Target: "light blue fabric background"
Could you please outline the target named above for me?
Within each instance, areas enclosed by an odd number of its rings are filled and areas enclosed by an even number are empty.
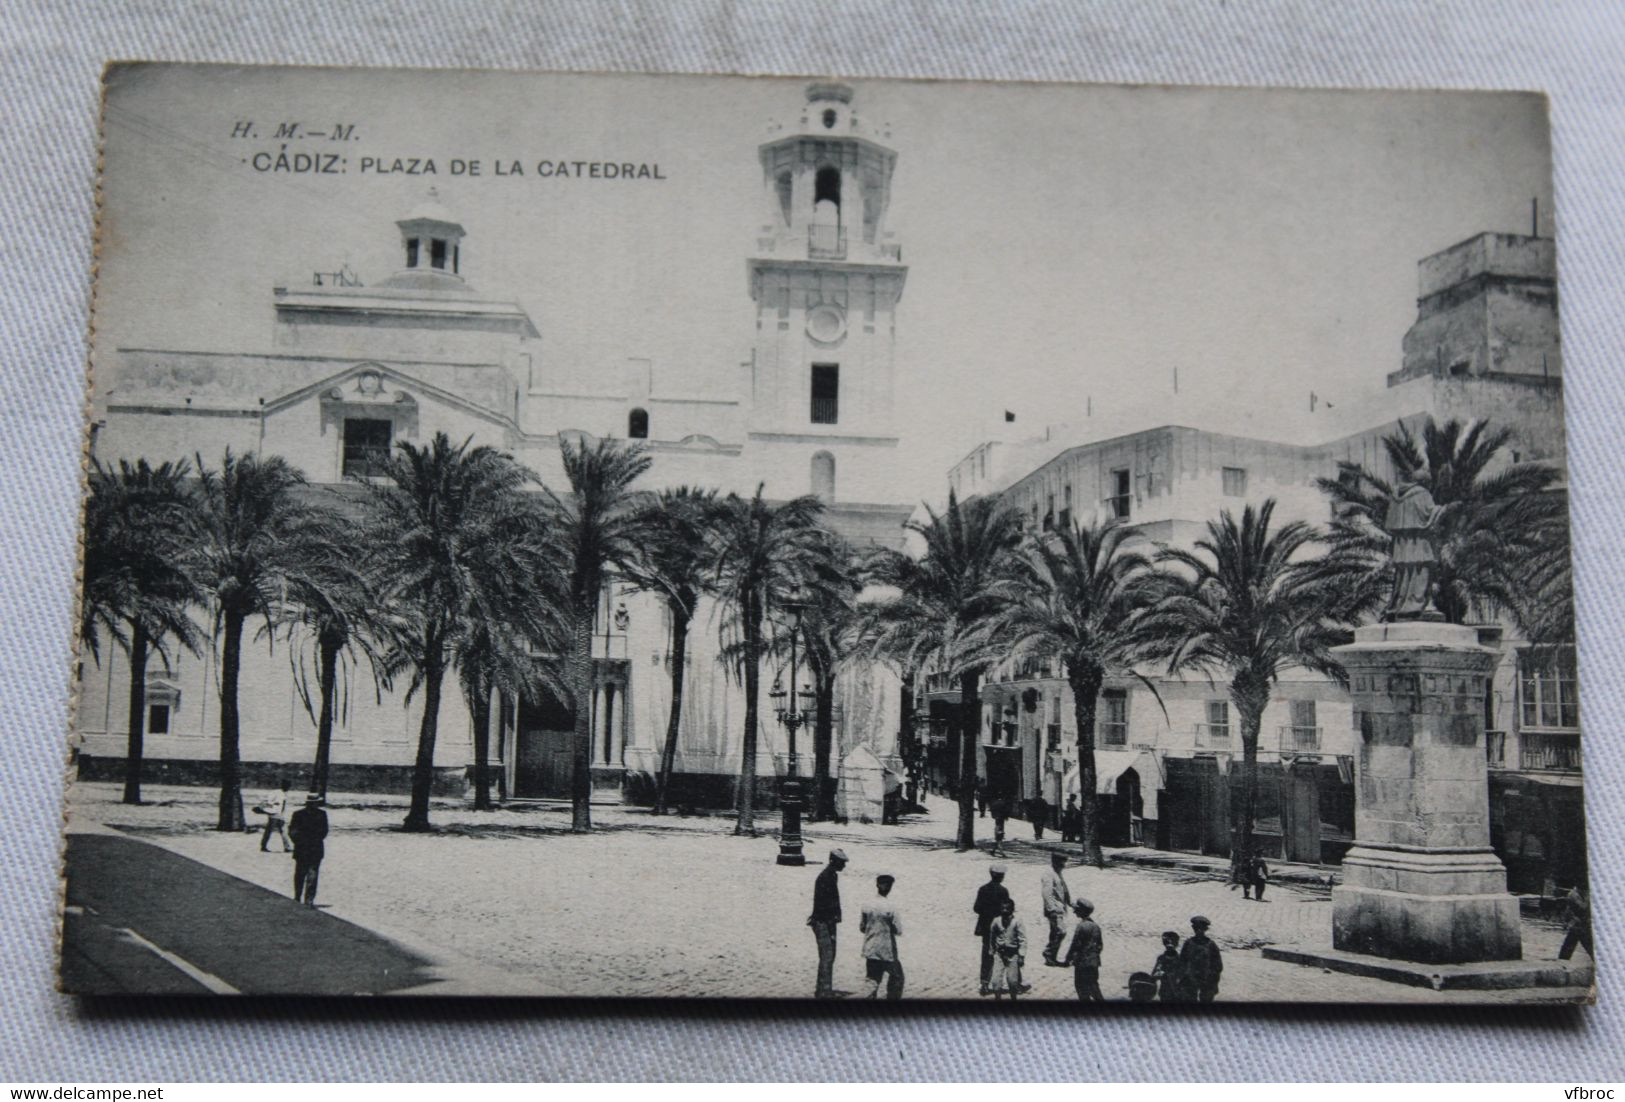
[[[1625,8],[1613,3],[1221,2],[1020,3],[768,2],[393,3],[328,0],[63,4],[13,0],[0,15],[0,621],[0,1078],[38,1081],[651,1078],[1260,1079],[1625,1079],[1620,979],[1625,739],[1625,598],[1615,595],[1625,564],[1625,497],[1617,474],[1625,429],[1625,171]],[[1200,1018],[1032,1009],[995,1017],[985,1005],[878,1013],[684,1005],[222,1002],[82,1006],[53,991],[57,867],[91,246],[99,72],[109,58],[346,65],[639,70],[1190,83],[1541,89],[1551,94],[1580,617],[1587,796],[1603,1005],[1587,1011],[1447,1011],[1228,1007]]]

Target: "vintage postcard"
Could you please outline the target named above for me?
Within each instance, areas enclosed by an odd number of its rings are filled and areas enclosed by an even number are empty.
[[[61,982],[71,993],[421,994],[1156,1002],[1586,1002],[1593,997],[1549,129],[1543,96],[227,67],[126,63],[107,69]]]

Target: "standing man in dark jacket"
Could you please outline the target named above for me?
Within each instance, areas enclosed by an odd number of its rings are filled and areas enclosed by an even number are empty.
[[[993,954],[987,936],[990,925],[1002,912],[1003,905],[1010,897],[1008,889],[1002,884],[1006,871],[1004,864],[993,864],[990,868],[990,880],[979,888],[973,908],[977,917],[975,931],[980,947],[980,995],[990,995],[990,984],[993,961]]]
[[[1069,957],[1074,969],[1075,990],[1080,1001],[1105,1001],[1099,985],[1103,937],[1101,929],[1092,919],[1093,905],[1088,900],[1080,899],[1071,904],[1079,920],[1073,934]]]
[[[826,866],[815,879],[812,913],[808,921],[816,940],[818,955],[818,967],[815,998],[834,998],[833,971],[837,947],[837,927],[842,919],[838,882],[838,875],[847,863],[847,856],[842,848],[831,850]]]
[[[1222,972],[1222,960],[1219,947],[1206,936],[1211,923],[1205,916],[1197,915],[1190,920],[1193,932],[1180,951],[1180,960],[1187,997],[1203,1003],[1211,1003],[1216,996]]]
[[[1594,954],[1590,907],[1582,886],[1578,885],[1570,889],[1565,901],[1567,923],[1565,937],[1559,952],[1559,960],[1570,960],[1576,946],[1583,946],[1594,961]]]
[[[1035,839],[1042,840],[1044,836],[1044,831],[1048,825],[1050,806],[1041,793],[1027,801],[1027,812],[1030,817]]]
[[[1008,795],[1000,794],[991,803],[990,810],[994,820],[994,835],[992,852],[992,856],[1005,857],[1003,846],[1006,822],[1013,812],[1013,802]]]
[[[314,908],[320,866],[325,854],[324,840],[328,833],[328,820],[319,794],[312,792],[305,797],[304,807],[292,814],[288,824],[287,833],[293,843],[294,877],[294,899]]]

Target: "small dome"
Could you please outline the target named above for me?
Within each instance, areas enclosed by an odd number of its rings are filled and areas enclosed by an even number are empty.
[[[815,82],[807,86],[806,92],[808,103],[826,102],[851,103],[854,95],[852,86],[837,82]]]
[[[415,205],[407,216],[397,222],[397,226],[420,225],[430,224],[455,228],[459,235],[462,231],[461,223],[440,203],[437,189],[431,187],[424,199]]]

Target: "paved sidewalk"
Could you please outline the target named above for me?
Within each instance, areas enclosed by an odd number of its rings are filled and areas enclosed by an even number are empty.
[[[280,864],[290,887],[283,896],[143,841],[102,833],[75,833],[68,836],[65,858],[67,917],[64,929],[62,979],[68,990],[82,994],[160,993],[376,994],[416,987],[428,981],[427,960],[363,928],[294,902],[291,896],[292,862],[284,857]]]

